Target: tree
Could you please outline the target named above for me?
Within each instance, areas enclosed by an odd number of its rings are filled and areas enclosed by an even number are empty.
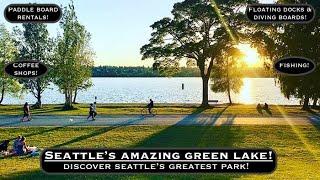
[[[23,31],[21,31],[16,29],[17,40],[19,49],[19,60],[35,60],[41,62],[45,64],[49,67],[51,64],[53,56],[53,42],[49,35],[46,24],[40,23],[22,23]],[[37,101],[34,107],[37,108],[42,108],[42,94],[49,85],[52,79],[49,73],[44,76],[34,79],[24,79],[20,81],[24,86],[37,100]],[[49,70],[50,72],[50,67]]]
[[[89,89],[93,84],[90,78],[88,76],[88,79],[84,81],[83,80],[83,84],[77,87],[74,93],[73,102],[71,103],[75,104],[77,103],[76,100],[79,90],[80,91]]]
[[[22,87],[17,80],[12,78],[5,74],[6,73],[2,70],[4,69],[6,64],[10,62],[15,61],[17,56],[17,49],[15,46],[14,41],[11,37],[11,35],[7,30],[3,24],[0,24],[0,70],[1,68],[0,75],[0,104],[3,102],[5,94],[8,93],[14,95],[21,95],[22,91]]]
[[[89,81],[91,76],[93,64],[93,58],[94,54],[89,45],[90,39],[90,34],[86,31],[85,27],[78,22],[75,10],[72,1],[69,6],[64,8],[64,14],[61,21],[60,20],[60,25],[63,31],[63,35],[58,37],[54,63],[54,83],[58,86],[60,90],[65,96],[65,104],[64,108],[69,109],[73,108],[72,104],[73,98],[75,94],[83,85]]]
[[[252,37],[253,41],[256,41],[255,45],[259,48],[264,50],[266,55],[271,59],[272,64],[282,57],[295,56],[303,56],[313,60],[317,65],[320,63],[320,30],[319,25],[320,15],[316,13],[316,17],[311,23],[305,24],[286,24],[265,26],[257,27],[255,32]],[[313,99],[315,104],[320,96],[320,83],[318,79],[320,75],[320,68],[318,65],[316,70],[310,74],[302,76],[289,76],[278,73],[275,73],[277,78],[277,82],[280,86],[282,92],[288,99],[293,96],[297,98],[300,98],[303,103],[303,109],[309,109],[309,105],[310,99]],[[279,3],[306,3],[310,4],[315,8],[317,12],[320,10],[320,2],[312,0],[283,0]]]
[[[235,93],[239,93],[240,89],[243,84],[242,78],[243,78],[242,68],[244,65],[239,60],[243,55],[244,57],[243,53],[237,48],[232,46],[230,47],[226,47],[221,53],[221,55],[217,58],[218,63],[214,65],[212,71],[214,72],[211,76],[211,80],[213,84],[211,86],[211,90],[215,92],[227,92],[228,97],[229,99],[229,103],[232,104],[231,93],[232,90]]]
[[[237,9],[247,2],[254,2],[252,1],[230,1],[222,0],[218,1],[200,0],[185,0],[174,5],[172,12],[173,18],[166,17],[154,23],[151,27],[153,30],[148,44],[144,45],[141,49],[142,59],[154,58],[156,65],[164,63],[170,67],[173,66],[177,66],[178,62],[184,59],[195,62],[196,66],[199,68],[202,80],[202,87],[203,91],[202,96],[202,106],[208,106],[208,81],[214,65],[215,59],[222,47],[220,43],[221,37],[225,41],[226,34],[229,35],[228,40],[231,41],[237,41],[235,30],[242,28],[239,23],[236,17]],[[228,25],[234,27],[229,29]],[[242,20],[244,16],[242,12]],[[217,6],[218,2],[220,7]]]

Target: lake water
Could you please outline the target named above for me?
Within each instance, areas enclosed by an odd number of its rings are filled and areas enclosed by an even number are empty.
[[[202,95],[202,83],[201,78],[92,78],[94,86],[83,92],[79,92],[77,101],[81,103],[88,103],[94,101],[94,97],[98,96],[98,103],[146,103],[151,98],[157,103],[201,103]],[[244,84],[239,94],[233,94],[232,97],[234,103],[254,104],[266,102],[270,104],[293,105],[299,104],[299,100],[292,98],[289,100],[282,95],[279,87],[277,87],[273,78],[244,78]],[[53,85],[43,93],[43,103],[47,104],[60,103],[64,103],[64,95],[60,93],[56,87]],[[31,94],[26,94],[22,99],[6,96],[4,100],[4,104],[21,104],[25,102],[35,103],[36,101]],[[209,99],[219,100],[219,103],[227,103],[228,101],[227,95],[223,93],[214,93],[209,89]],[[185,89],[182,91],[182,83],[185,83]]]

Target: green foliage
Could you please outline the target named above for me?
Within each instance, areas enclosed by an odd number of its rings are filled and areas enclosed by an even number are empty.
[[[52,65],[53,51],[53,40],[49,36],[48,30],[46,25],[41,23],[22,23],[23,31],[15,28],[16,38],[16,42],[18,46],[19,50],[19,60],[34,60],[45,63],[49,68]],[[50,69],[48,74],[39,78],[33,79],[24,79],[20,81],[24,86],[37,100],[36,107],[41,108],[42,104],[41,100],[42,98],[42,94],[49,85],[51,81],[51,74]]]
[[[316,17],[311,23],[305,24],[287,24],[264,26],[257,26],[256,31],[251,38],[255,41],[256,46],[264,50],[265,54],[274,62],[283,57],[294,56],[302,56],[313,60],[316,64],[320,64],[320,31],[319,27],[320,17],[319,13],[316,13]],[[316,102],[320,96],[320,84],[319,80],[320,72],[320,68],[318,65],[316,69],[312,74],[301,76],[288,76],[276,73],[277,81],[281,88],[282,93],[288,98],[292,96],[299,98],[304,101],[303,104],[303,108],[308,108],[309,100],[311,97]],[[320,4],[318,1],[310,0],[299,1],[295,0],[282,0],[281,3],[306,3],[310,4],[319,12],[320,8]],[[271,67],[272,63],[268,66]]]
[[[243,56],[242,52],[238,49],[232,46],[232,45],[228,47],[225,47],[217,59],[218,63],[214,65],[212,70],[214,71],[211,76],[211,90],[215,92],[227,92],[229,99],[230,104],[232,104],[231,95],[231,91],[235,92],[233,93],[237,93],[241,90],[240,89],[243,84],[242,80],[243,76],[242,68],[244,65],[240,63],[239,59]]]
[[[153,58],[155,61],[155,68],[161,67],[163,69],[174,70],[174,67],[179,66],[179,61],[185,59],[191,59],[195,61],[198,68],[203,79],[203,105],[208,105],[208,81],[213,63],[215,50],[217,47],[217,37],[212,30],[220,25],[218,17],[210,3],[204,0],[187,0],[175,4],[172,11],[173,18],[164,18],[154,23],[151,27],[153,31],[149,44],[145,45],[140,49],[143,56],[142,59]],[[210,66],[206,66],[207,62]]]
[[[79,23],[77,19],[75,10],[72,2],[69,6],[64,8],[64,12],[60,25],[63,31],[63,35],[58,37],[57,42],[57,46],[54,61],[54,82],[59,88],[61,92],[65,94],[65,108],[72,108],[72,102],[75,92],[86,83],[90,80],[93,64],[93,58],[94,54],[89,45],[90,39],[90,34],[86,30],[84,26]]]
[[[237,41],[241,35],[237,35],[236,31],[243,28],[242,23],[245,18],[243,13],[239,13],[237,9],[249,2],[251,3],[255,1],[242,1],[244,0],[230,1],[186,0],[185,1],[176,3],[173,8],[172,12],[173,18],[164,18],[154,23],[151,27],[153,30],[149,44],[144,45],[141,49],[142,59],[154,58],[156,67],[162,67],[162,69],[172,71],[175,67],[179,66],[179,62],[182,60],[187,60],[187,62],[193,61],[195,65],[199,68],[203,83],[202,106],[208,106],[208,81],[216,58],[224,46],[222,46],[230,41]]]
[[[8,93],[15,96],[21,96],[22,94],[22,87],[17,80],[12,78],[5,74],[3,70],[6,64],[15,60],[16,60],[17,53],[17,49],[14,43],[14,41],[11,37],[11,35],[8,30],[7,30],[3,24],[0,24],[0,70],[1,68],[0,75],[0,104],[1,104],[3,100],[6,93]]]
[[[141,48],[141,52],[143,55],[143,59],[151,58],[155,59],[155,63],[161,64],[163,62],[169,66],[177,66],[179,61],[183,59],[192,59],[196,61],[203,75],[205,74],[205,63],[211,60],[211,56],[217,46],[216,42],[216,36],[211,32],[213,28],[219,26],[218,18],[211,4],[203,0],[187,0],[176,4],[175,4],[172,11],[173,19],[169,18],[164,18],[150,26],[153,30],[152,36],[148,44]]]
[[[79,91],[84,91],[88,89],[93,86],[93,84],[91,80],[92,79],[88,79],[84,81],[83,80],[82,84],[79,85],[74,92],[73,97],[73,102],[71,103],[75,103],[73,104],[77,103],[76,101],[77,95]]]

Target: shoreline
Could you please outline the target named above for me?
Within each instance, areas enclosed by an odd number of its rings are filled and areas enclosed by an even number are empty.
[[[162,107],[201,107],[201,103],[155,103],[154,102],[155,106]],[[97,105],[109,107],[125,107],[129,106],[134,107],[142,107],[146,105],[148,103],[97,103]],[[235,106],[239,105],[244,106],[255,106],[258,104],[248,104],[238,103],[234,103],[231,105],[230,105],[227,103],[218,103],[216,104],[212,103],[214,104],[209,104],[209,108],[213,107],[226,106]],[[302,105],[282,104],[269,104],[268,102],[268,105],[275,106],[294,107],[302,107]],[[23,106],[23,102],[22,104],[0,104],[0,108],[2,106]],[[54,104],[41,104],[44,106],[62,106],[65,104],[61,103],[58,103]],[[93,102],[88,102],[86,103],[78,103],[74,104],[75,106],[80,105],[88,105]]]
[[[228,116],[251,117],[267,116],[274,117],[297,116],[320,116],[319,108],[315,109],[305,110],[302,109],[302,106],[298,105],[269,105],[271,113],[264,111],[262,113],[257,111],[255,104],[246,105],[244,104],[233,104],[235,105],[221,104],[214,105],[207,107],[201,107],[200,104],[175,104],[161,103],[159,104],[155,104],[154,109],[157,115],[215,115],[222,116],[226,115]],[[97,104],[97,111],[98,115],[141,115],[141,111],[146,109],[147,104],[135,103],[126,104],[122,103],[121,104],[115,103],[117,104]],[[89,108],[89,104],[75,104],[74,109],[70,110],[63,110],[63,104],[44,104],[42,109],[35,109],[31,107],[31,115],[59,115],[82,116],[88,115]],[[22,109],[23,105],[0,105],[0,115],[22,115],[23,113]]]

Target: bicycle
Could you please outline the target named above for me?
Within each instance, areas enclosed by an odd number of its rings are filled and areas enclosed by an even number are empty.
[[[157,115],[157,110],[153,108],[151,110],[151,114],[150,114],[148,109],[146,108],[145,108],[141,110],[141,114],[142,116],[146,116],[150,115],[155,116]]]

